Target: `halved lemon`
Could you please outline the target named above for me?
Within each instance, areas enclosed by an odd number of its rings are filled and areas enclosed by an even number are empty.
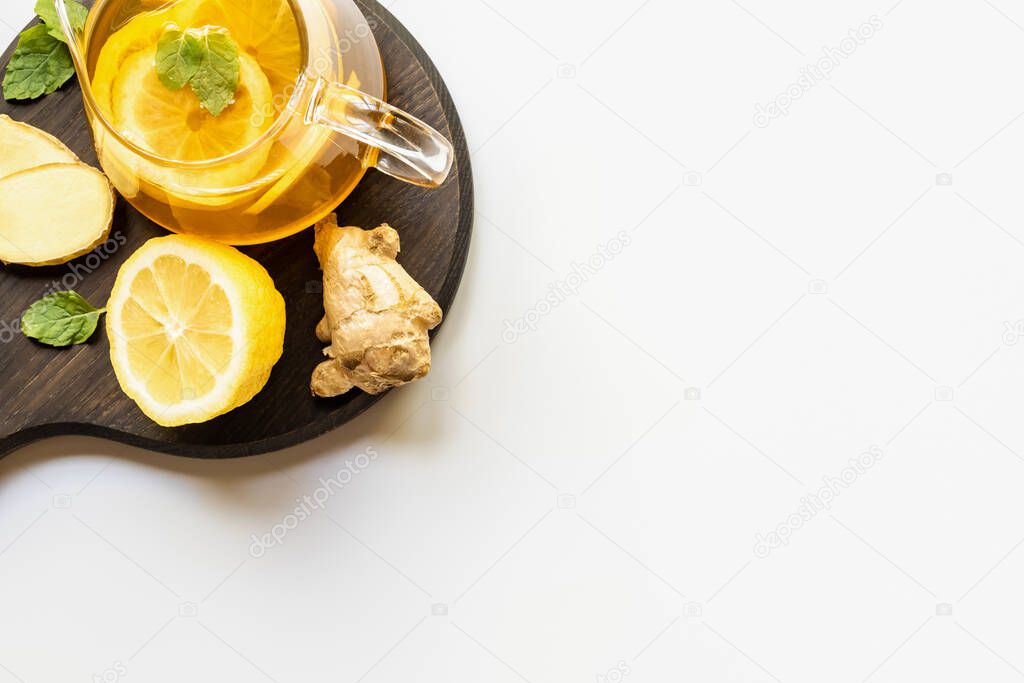
[[[121,387],[154,422],[169,427],[208,421],[250,401],[266,385],[273,367],[282,354],[285,325],[285,302],[262,265],[231,247],[193,236],[175,235],[149,240],[124,263],[117,277],[107,307],[107,326],[112,364]]]

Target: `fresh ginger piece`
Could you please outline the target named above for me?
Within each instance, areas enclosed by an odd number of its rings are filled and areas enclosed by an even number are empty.
[[[92,167],[77,163],[48,164],[24,170],[0,179],[0,261],[31,266],[41,266],[62,264],[91,251],[107,239],[113,218],[115,198],[112,188],[104,175]]]
[[[54,163],[77,163],[79,158],[57,139],[45,132],[30,125],[15,121],[6,115],[0,115],[0,178],[34,167]]]
[[[317,337],[329,346],[324,352],[329,359],[315,369],[311,384],[313,393],[324,398],[345,394],[355,387],[373,395],[421,379],[429,373],[431,360],[428,332],[440,324],[443,314],[437,303],[395,260],[400,248],[398,232],[386,224],[369,231],[354,227],[338,227],[336,216],[332,215],[316,225],[315,250],[324,273],[324,303],[326,315],[317,328]]]

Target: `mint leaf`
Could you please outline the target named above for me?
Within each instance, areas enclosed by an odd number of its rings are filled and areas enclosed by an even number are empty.
[[[15,52],[10,61],[2,84],[4,97],[9,100],[34,99],[42,95],[54,92],[74,75],[74,67],[57,14],[55,2],[51,0],[36,0],[35,11],[44,22],[24,31],[20,36]],[[75,0],[64,0],[72,27],[79,31],[84,29],[89,9]]]
[[[63,347],[86,342],[94,333],[103,310],[95,308],[74,291],[55,293],[44,297],[30,306],[28,310],[23,314],[21,324],[23,334],[50,346]]]
[[[191,81],[192,88],[209,113],[214,116],[219,116],[233,101],[237,90],[240,70],[240,63],[237,44],[226,32],[206,30],[198,36],[202,56],[199,67]]]
[[[41,18],[50,34],[62,42],[67,42],[58,17],[54,0],[37,0],[35,7],[35,13]],[[84,30],[89,9],[75,0],[65,0],[68,16],[73,28],[77,31]]]
[[[44,24],[39,24],[26,30],[21,34],[15,51],[8,65],[2,86],[4,97],[9,100],[31,99],[54,92],[75,74],[74,66],[67,45],[55,38]]]
[[[234,100],[240,78],[240,63],[238,47],[226,30],[215,27],[207,27],[201,30],[191,29],[184,31],[173,28],[167,29],[157,44],[156,66],[157,74],[163,85],[175,92],[189,83],[205,109],[213,116],[219,116]]]
[[[195,34],[172,29],[165,32],[158,42],[156,57],[156,63],[157,75],[164,86],[173,91],[179,90],[191,81],[199,69],[203,58],[203,45]]]

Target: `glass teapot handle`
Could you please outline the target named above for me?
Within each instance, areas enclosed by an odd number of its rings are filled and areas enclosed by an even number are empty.
[[[359,90],[319,78],[315,83],[305,118],[307,124],[323,125],[339,133],[375,148],[379,153],[375,166],[379,170],[397,179],[423,187],[434,188],[444,183],[453,165],[455,155],[453,146],[441,133],[415,117]]]

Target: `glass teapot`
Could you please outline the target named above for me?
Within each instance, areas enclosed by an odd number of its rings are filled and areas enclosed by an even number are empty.
[[[264,243],[297,233],[330,213],[348,196],[371,166],[402,181],[429,188],[441,186],[455,161],[453,146],[443,135],[419,119],[385,103],[385,73],[370,23],[351,0],[96,0],[83,30],[76,30],[63,0],[54,2],[75,63],[99,161],[114,187],[137,209],[165,228],[237,245]],[[156,74],[155,56],[158,42],[167,30],[214,30],[225,27],[237,44],[241,65],[240,87],[232,104],[216,118],[186,89],[173,93],[161,89]]]

